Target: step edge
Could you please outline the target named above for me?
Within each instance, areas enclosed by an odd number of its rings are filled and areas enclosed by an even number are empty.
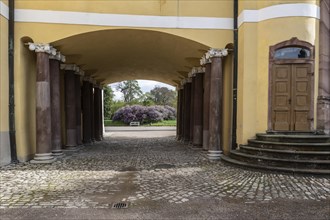
[[[283,167],[265,166],[260,166],[256,164],[252,164],[236,160],[237,159],[233,159],[224,155],[221,155],[221,159],[231,164],[240,165],[240,166],[254,168],[264,170],[280,171],[296,173],[314,174],[323,175],[330,175],[330,170],[317,170],[305,169],[293,168]]]
[[[315,160],[312,162],[308,160],[294,160],[292,159],[288,160],[280,158],[263,157],[261,156],[249,154],[247,154],[240,152],[236,151],[232,151],[229,153],[236,155],[246,157],[257,159],[267,160],[276,161],[284,162],[297,163],[307,163],[324,164],[329,164],[330,166],[330,160]]]

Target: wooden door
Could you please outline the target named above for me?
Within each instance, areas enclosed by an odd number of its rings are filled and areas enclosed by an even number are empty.
[[[272,72],[272,107],[271,105],[272,113],[271,117],[272,123],[272,127],[274,131],[309,131],[311,127],[310,125],[311,121],[310,117],[311,103],[311,64],[287,64],[285,65],[274,65]]]

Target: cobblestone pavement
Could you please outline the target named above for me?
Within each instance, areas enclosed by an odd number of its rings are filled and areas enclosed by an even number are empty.
[[[197,200],[229,200],[238,201],[242,204],[267,203],[278,200],[293,201],[312,201],[319,202],[330,213],[330,177],[324,177],[263,172],[232,167],[221,162],[211,163],[207,160],[205,152],[199,150],[195,150],[175,141],[174,136],[154,138],[128,138],[112,136],[96,144],[86,146],[75,152],[68,152],[54,163],[49,165],[39,165],[27,163],[6,166],[0,169],[0,209],[15,208],[100,208],[105,209],[110,208],[114,202],[127,201],[132,208],[147,201],[160,202],[170,204],[182,204]]]

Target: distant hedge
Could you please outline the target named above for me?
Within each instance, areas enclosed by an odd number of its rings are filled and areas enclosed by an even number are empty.
[[[119,109],[115,112],[113,117],[112,120],[115,121],[121,121],[125,123],[126,124],[128,124],[133,121],[137,121],[141,124],[145,124],[154,122],[158,122],[164,120],[175,120],[176,118],[176,112],[175,108],[168,106],[148,106],[135,105],[131,106],[126,106]]]

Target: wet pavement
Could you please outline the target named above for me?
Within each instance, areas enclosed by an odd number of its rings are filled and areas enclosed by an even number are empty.
[[[75,152],[66,152],[64,157],[58,159],[55,163],[48,165],[42,165],[23,163],[0,168],[0,219],[7,219],[156,219],[164,218],[177,219],[279,219],[330,219],[330,177],[324,176],[296,175],[250,170],[230,166],[221,162],[209,163],[205,152],[192,149],[175,140],[175,131],[171,130],[165,131],[113,131],[108,133],[104,141],[86,146]],[[127,202],[129,208],[123,209],[113,209],[112,205],[119,202]]]

